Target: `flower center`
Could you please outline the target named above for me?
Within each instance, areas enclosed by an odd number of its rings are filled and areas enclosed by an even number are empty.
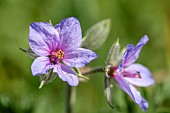
[[[117,76],[119,72],[120,71],[120,73],[123,77],[134,78],[141,78],[140,72],[139,71],[133,72],[125,71],[124,68],[120,70],[119,70],[118,67],[119,66],[107,65],[105,68],[105,72],[108,77],[112,77],[110,76],[114,77],[112,76]]]
[[[105,71],[107,76],[112,76],[116,75],[117,71],[116,73],[116,70],[118,66],[113,67],[112,65],[107,65],[107,68],[106,66]]]
[[[50,61],[54,63],[55,64],[61,61],[64,57],[64,53],[61,49],[57,51],[55,50],[51,53],[50,57]]]

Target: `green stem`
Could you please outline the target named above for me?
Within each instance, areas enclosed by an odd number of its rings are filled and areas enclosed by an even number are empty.
[[[65,94],[66,98],[66,113],[73,113],[73,110],[76,98],[76,87],[73,87],[67,84],[66,85],[66,96]]]
[[[66,95],[65,93],[66,101],[66,113],[73,113],[74,109],[73,110],[75,102],[76,98],[76,87],[73,87],[67,84],[66,85]],[[95,68],[91,68],[91,69],[87,71],[82,73],[82,75],[86,75],[98,72],[104,72],[104,69],[101,67],[97,67]],[[81,73],[78,69],[74,69],[74,71],[76,71],[79,75]]]
[[[104,72],[104,68],[102,67],[94,67],[96,68],[91,68],[91,69],[82,73],[82,75],[86,75],[99,72]]]

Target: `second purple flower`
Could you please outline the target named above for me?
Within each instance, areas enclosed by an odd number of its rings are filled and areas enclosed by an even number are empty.
[[[141,95],[140,92],[133,86],[137,86],[146,87],[152,85],[154,82],[154,80],[151,73],[148,68],[140,64],[136,63],[134,63],[137,59],[139,56],[140,52],[143,47],[148,41],[149,40],[148,36],[145,35],[145,36],[141,38],[141,39],[136,46],[132,45],[133,44],[128,44],[124,53],[121,61],[118,65],[113,67],[112,64],[107,66],[110,66],[108,71],[106,74],[114,78],[118,84],[133,100],[136,103],[140,106],[143,111],[147,111],[145,110],[147,109],[149,104],[148,103]]]

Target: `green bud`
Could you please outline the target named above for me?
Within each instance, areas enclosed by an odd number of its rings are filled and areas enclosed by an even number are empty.
[[[99,22],[94,25],[90,28],[89,28],[85,34],[85,38],[84,36],[83,39],[82,46],[88,48],[92,50],[95,50],[101,47],[107,38],[109,34],[111,27],[111,21],[110,19],[106,19],[104,20]]]

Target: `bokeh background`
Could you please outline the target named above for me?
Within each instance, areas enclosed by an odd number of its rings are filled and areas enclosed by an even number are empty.
[[[80,21],[83,33],[90,27],[97,22],[109,18],[112,20],[112,28],[108,38],[101,48],[95,51],[99,54],[99,58],[90,63],[89,66],[105,66],[105,61],[110,47],[119,36],[121,46],[122,48],[129,43],[136,44],[142,36],[146,34],[149,36],[150,40],[147,45],[143,49],[137,62],[143,64],[149,68],[152,72],[155,80],[155,84],[146,88],[139,88],[142,94],[149,102],[149,107],[145,113],[170,113],[170,76],[169,74],[170,68],[170,1],[168,0],[0,0],[0,113],[65,113],[65,89],[66,83],[62,81],[57,77],[53,82],[45,86],[40,90],[38,89],[39,85],[39,77],[32,77],[30,66],[33,60],[25,54],[19,50],[19,47],[25,48],[29,48],[28,41],[29,26],[31,22],[45,22],[51,20],[53,24],[57,24],[63,19],[72,16],[77,17]],[[138,105],[133,102],[120,88],[114,85],[113,89],[114,93],[113,92],[114,106],[119,106],[112,110],[108,105],[104,95],[104,73],[98,73],[90,75],[90,80],[87,82],[80,83],[77,88],[77,96],[74,108],[74,113],[141,113],[143,112]]]

